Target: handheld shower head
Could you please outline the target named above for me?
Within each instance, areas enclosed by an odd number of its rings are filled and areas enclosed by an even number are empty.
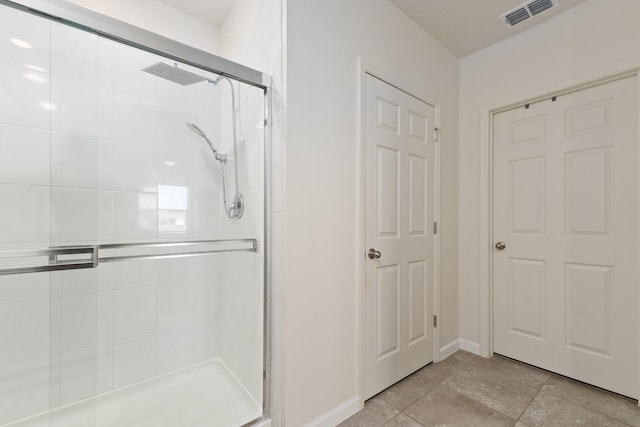
[[[226,154],[220,154],[216,148],[211,142],[203,131],[196,125],[190,122],[187,122],[186,125],[189,129],[199,136],[203,138],[207,143],[213,152],[216,159],[222,162],[226,162]]]
[[[186,125],[187,127],[199,136],[203,138],[207,138],[205,133],[196,125],[190,122],[187,122]]]

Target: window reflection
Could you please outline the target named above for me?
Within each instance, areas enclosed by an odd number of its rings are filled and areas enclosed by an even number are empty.
[[[187,231],[188,187],[180,186],[158,185],[158,231],[168,233],[183,233]]]

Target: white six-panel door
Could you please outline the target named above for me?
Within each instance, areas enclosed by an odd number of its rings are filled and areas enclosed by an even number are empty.
[[[380,252],[380,258],[366,260],[365,319],[365,397],[369,398],[410,374],[433,360],[434,239],[433,230],[434,206],[434,143],[432,138],[435,125],[435,111],[433,107],[368,74],[365,81],[366,110],[365,115],[365,240],[367,251],[370,247]]]
[[[638,397],[638,140],[637,78],[630,77],[544,101],[498,114],[494,117],[494,204],[493,208],[494,244],[503,242],[507,248],[500,250],[494,247],[494,352],[501,354],[631,397]]]

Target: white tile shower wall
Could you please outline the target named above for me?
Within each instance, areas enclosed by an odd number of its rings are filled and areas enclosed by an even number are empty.
[[[226,255],[221,278],[220,301],[225,301],[220,310],[220,353],[223,361],[259,405],[263,399],[262,374],[263,369],[264,293],[264,253],[261,246],[258,254],[244,254]],[[230,157],[229,164],[238,163],[238,187],[244,195],[247,209],[240,220],[231,221],[224,229],[225,236],[229,237],[259,237],[259,245],[263,245],[264,178],[264,92],[254,87],[242,86],[238,89],[235,83],[236,90],[236,100],[238,123],[237,159]],[[232,113],[230,109],[221,111],[222,127],[221,147],[224,152],[233,153]],[[222,95],[222,103],[230,99],[230,90]]]
[[[0,78],[6,82],[0,98],[0,221],[0,244],[4,247],[46,247],[50,245],[124,241],[183,240],[263,236],[263,142],[256,121],[263,103],[260,96],[254,96],[257,107],[251,107],[245,94],[243,115],[253,126],[239,146],[240,185],[248,203],[243,220],[233,221],[223,217],[221,169],[202,139],[186,129],[185,122],[194,122],[206,132],[209,138],[230,154],[229,137],[222,141],[221,111],[229,111],[228,102],[219,95],[226,89],[205,83],[184,88],[143,73],[140,68],[165,59],[2,6],[0,10]],[[233,335],[220,331],[220,327],[235,331],[241,340],[232,363],[254,396],[259,396],[262,364],[262,253],[237,255],[214,255],[157,262],[153,261],[102,263],[97,270],[1,277],[0,283],[0,424],[31,415],[212,358],[221,357],[221,333],[232,347]],[[221,322],[221,298],[231,293],[236,308],[225,312],[228,322]],[[29,43],[31,48],[19,47],[9,40],[13,38]],[[236,159],[230,159],[226,171],[230,178]]]

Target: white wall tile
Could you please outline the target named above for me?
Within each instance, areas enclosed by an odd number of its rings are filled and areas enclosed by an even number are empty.
[[[111,189],[113,185],[113,177],[114,149],[112,141],[74,134],[57,132],[52,132],[51,137],[51,184],[56,186]]]
[[[83,242],[92,243],[97,239],[98,231],[98,191],[90,189],[69,188],[59,187],[53,187],[51,190],[52,204],[51,227],[51,237],[54,242]]]
[[[61,352],[61,300],[58,294],[54,297],[55,292],[52,286],[51,291],[51,297],[49,304],[49,353],[53,354]]]
[[[3,202],[3,206],[0,210],[0,243],[18,243],[49,242],[50,191],[48,187],[6,185],[2,184],[0,188],[0,198]]]
[[[115,44],[114,49],[114,85],[116,90],[154,99],[157,97],[157,77],[142,71],[143,68],[154,64],[162,60],[169,62],[167,60],[155,55],[121,44]]]
[[[60,364],[61,356],[58,349],[56,353],[50,355],[49,360],[49,408],[54,409],[61,406],[60,390],[61,386],[60,381],[61,373]],[[41,427],[49,427],[48,418],[46,422],[48,423]]]
[[[98,291],[101,292],[109,291],[114,289],[114,273],[116,263],[111,262],[109,263],[101,263],[97,269],[97,277]]]
[[[11,84],[4,84],[0,101],[0,123],[12,124],[48,130],[50,125],[50,114],[52,109],[60,108],[51,106],[50,85],[50,80],[47,74],[10,65],[0,64],[0,82],[11,82]]]
[[[158,373],[164,373],[189,366],[195,362],[195,335],[193,325],[187,327],[174,329],[160,329],[158,333]]]
[[[130,260],[126,261],[117,261],[112,263],[114,270],[114,289],[125,289],[129,288],[153,286],[158,281],[157,262],[153,260]]]
[[[97,296],[97,343],[103,343],[112,341],[114,336],[114,293],[112,290],[107,292],[99,292]]]
[[[199,279],[195,284],[195,315],[196,319],[203,320],[207,319],[212,320],[218,320],[219,308],[223,303],[219,298],[219,283],[214,279]]]
[[[201,270],[199,267],[199,263],[202,257],[172,258],[163,260],[157,264],[158,272],[158,283],[159,285],[189,282],[196,280],[201,276]]]
[[[98,84],[103,87],[110,88],[114,88],[114,51],[116,44],[116,42],[100,37],[98,39]]]
[[[69,79],[72,79],[92,84],[97,84],[98,74],[98,37],[94,34],[79,30],[62,24],[51,23],[51,66],[53,74]]]
[[[195,287],[193,282],[178,282],[171,284],[166,284],[158,286],[158,298],[157,302],[158,318],[158,329],[173,329],[189,327],[193,325],[194,317],[194,307]]]
[[[205,153],[197,159],[197,173],[196,194],[199,196],[218,196],[222,197],[223,166],[220,162],[216,161],[210,153]],[[234,184],[233,177],[233,168],[226,166],[227,191],[232,193]]]
[[[196,196],[196,222],[195,235],[202,239],[214,239],[222,235],[222,232],[226,218],[224,212],[222,194],[212,196]]]
[[[157,287],[148,287],[117,290],[114,296],[114,337],[117,339],[148,333],[155,331],[157,326]]]
[[[50,273],[33,273],[31,274],[22,274],[16,275],[0,276],[0,304],[4,304],[43,299],[49,298]]]
[[[3,425],[11,421],[46,411],[49,407],[49,355],[10,364],[0,365],[0,423]]]
[[[114,224],[113,201],[113,192],[108,190],[98,190],[98,239],[100,243],[114,240]]]
[[[157,102],[154,100],[121,92],[115,92],[114,105],[114,133],[115,139],[149,145],[155,145],[158,137],[157,128],[159,124],[158,119]]]
[[[60,390],[61,404],[64,405],[73,403],[79,400],[93,396],[97,393],[97,346],[93,346],[85,348],[61,353],[60,366],[61,366],[60,377]]]
[[[194,341],[195,361],[200,362],[221,356],[219,345],[219,334],[220,324],[217,322],[209,320],[199,320],[195,322],[194,333]]]
[[[157,167],[156,148],[133,143],[121,142],[114,142],[114,187],[116,190],[131,191],[139,191],[152,192],[157,191]]]
[[[180,151],[186,151],[198,153],[211,153],[210,149],[202,137],[190,130],[186,125],[188,123],[193,123],[201,129],[215,146],[219,146],[218,139],[219,117],[167,103],[158,103],[158,141],[160,146],[164,148]]]
[[[80,269],[78,270],[71,270],[51,273],[51,286],[58,289],[55,293],[56,296],[68,296],[92,293],[96,292],[97,288],[97,271],[94,269]]]
[[[111,89],[100,87],[98,90],[98,135],[103,138],[113,138],[114,136],[115,117],[114,108],[114,102],[115,95],[113,90]]]
[[[108,342],[98,344],[97,367],[97,385],[98,393],[103,393],[109,391],[113,388],[113,342]]]
[[[6,304],[0,304],[0,343],[0,364],[4,364],[41,356],[48,355],[49,351],[49,300],[44,300]]]
[[[51,110],[51,122],[52,130],[91,136],[98,136],[98,87],[93,84],[89,84],[73,80],[56,77],[52,77],[51,84],[51,103],[57,107]]]
[[[114,369],[113,376],[113,384],[114,388],[122,387],[151,377],[156,374],[157,354],[157,333],[149,333],[114,341],[113,362]]]
[[[97,341],[97,293],[69,296],[60,298],[60,339],[62,352],[96,345]],[[55,322],[54,318],[51,322]]]
[[[195,192],[196,174],[196,168],[198,157],[196,154],[187,152],[161,148],[158,151],[158,159],[157,163],[158,173],[158,185],[182,186],[186,187]]]
[[[21,66],[27,65],[38,68],[43,72],[49,70],[50,48],[50,24],[48,20],[41,18],[16,10],[4,7],[0,18],[0,57],[3,62]],[[32,48],[21,48],[12,43],[10,39],[17,39],[28,43]]]
[[[157,194],[153,193],[146,193],[124,192],[116,191],[114,194],[114,239],[119,240],[137,240],[152,239],[157,237]]]
[[[182,86],[164,79],[158,79],[158,99],[163,102],[180,106],[192,110],[200,111],[211,114],[219,114],[219,94],[220,88],[206,82],[199,83],[188,86]],[[218,76],[212,73],[193,67],[182,64],[178,67],[215,81]],[[229,90],[223,84],[223,90]]]
[[[50,156],[49,139],[49,133],[42,130],[0,124],[0,182],[31,185],[49,185]]]
[[[175,240],[173,239],[185,240],[189,239],[193,231],[195,216],[195,202],[192,191],[188,187],[182,186],[158,185],[158,235],[161,240]]]

